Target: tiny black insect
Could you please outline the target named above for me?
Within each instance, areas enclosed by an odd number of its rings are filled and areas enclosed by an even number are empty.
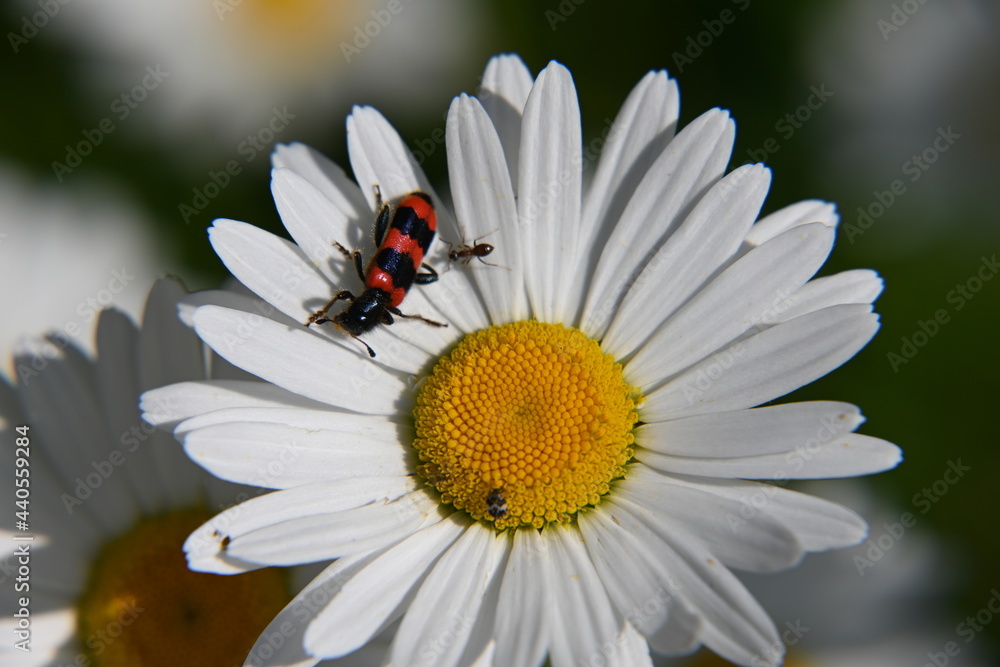
[[[486,501],[488,513],[494,520],[502,518],[508,513],[508,508],[506,499],[501,489],[493,489],[487,497]]]

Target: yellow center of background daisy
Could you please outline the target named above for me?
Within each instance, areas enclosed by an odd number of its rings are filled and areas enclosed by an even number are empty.
[[[260,570],[232,577],[188,571],[182,547],[187,535],[211,517],[211,512],[200,509],[181,511],[141,520],[131,531],[105,545],[92,566],[86,590],[79,604],[78,634],[90,666],[113,667],[200,665],[241,665],[258,636],[289,599],[284,573],[275,569]]]
[[[453,351],[440,360],[417,396],[415,446],[420,460],[419,474],[441,494],[441,500],[467,512],[475,519],[493,523],[498,530],[530,525],[539,528],[549,522],[567,522],[581,508],[597,504],[615,479],[622,477],[633,452],[633,428],[636,422],[635,390],[624,382],[620,365],[579,330],[552,324],[530,321],[496,326],[466,336]]]
[[[241,46],[255,56],[263,56],[275,62],[263,63],[265,67],[285,72],[294,77],[293,67],[312,71],[311,67],[329,67],[332,59],[339,58],[342,62],[341,45],[345,41],[350,44],[355,26],[365,28],[366,20],[373,20],[365,11],[369,4],[340,0],[243,0],[219,16],[222,25]]]

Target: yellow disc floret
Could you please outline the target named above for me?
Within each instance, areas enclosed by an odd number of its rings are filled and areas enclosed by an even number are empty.
[[[93,563],[86,590],[78,606],[78,634],[89,664],[98,667],[146,667],[188,665],[241,665],[259,635],[288,600],[287,586],[282,572],[271,568],[234,576],[225,576],[189,571],[181,545],[190,533],[212,515],[201,508],[142,519],[130,531],[105,545]]]
[[[498,530],[530,525],[539,528],[549,522],[567,522],[582,508],[598,504],[614,479],[622,477],[633,452],[633,428],[637,420],[635,390],[623,381],[621,365],[578,329],[534,321],[525,321],[493,327],[467,336],[452,352],[440,360],[417,396],[415,445],[420,461],[418,472],[441,494],[441,500],[467,512],[475,519],[493,523]]]

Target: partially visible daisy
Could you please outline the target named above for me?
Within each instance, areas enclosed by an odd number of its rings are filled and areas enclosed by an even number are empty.
[[[710,110],[677,134],[677,86],[662,72],[649,73],[633,90],[615,121],[588,186],[584,186],[580,112],[569,71],[553,62],[534,81],[519,58],[504,55],[489,62],[479,100],[462,94],[452,103],[446,127],[454,218],[387,121],[373,108],[356,108],[346,125],[353,178],[302,145],[281,147],[274,156],[273,193],[292,243],[244,223],[219,219],[211,231],[212,244],[235,276],[270,305],[266,309],[230,300],[196,309],[192,324],[213,350],[263,381],[238,383],[190,382],[147,392],[142,400],[148,420],[174,429],[191,458],[224,479],[245,482],[260,465],[276,465],[270,493],[223,513],[192,535],[186,547],[191,567],[223,574],[338,557],[269,627],[306,626],[301,643],[289,642],[262,663],[305,665],[355,651],[398,620],[388,662],[411,665],[509,665],[650,664],[649,652],[685,653],[702,644],[738,664],[778,664],[776,627],[728,568],[768,573],[795,565],[804,553],[855,544],[867,534],[863,519],[839,505],[781,488],[787,479],[862,475],[894,467],[901,453],[889,442],[853,433],[863,418],[852,404],[821,401],[755,408],[830,372],[863,348],[879,326],[871,304],[883,287],[876,273],[856,270],[812,280],[832,248],[837,217],[831,204],[807,200],[756,220],[770,182],[769,170],[752,164],[726,175],[735,128],[725,111]],[[364,336],[376,357],[337,329],[302,325],[337,290],[360,288],[334,242],[358,246],[374,214],[375,184],[390,201],[420,189],[436,204],[439,236],[453,244],[489,236],[498,266],[455,266],[435,283],[412,288],[402,311],[448,323],[446,328],[403,319]],[[443,268],[446,245],[438,241],[426,261]]]
[[[128,95],[139,85],[136,97],[109,109],[115,121],[136,129],[154,127],[174,143],[178,137],[191,139],[186,153],[213,148],[241,160],[255,147],[248,142],[237,155],[237,147],[252,134],[265,145],[273,141],[274,131],[302,134],[304,126],[327,122],[326,111],[339,102],[344,107],[359,95],[385,100],[390,95],[413,108],[434,91],[443,92],[455,76],[463,74],[468,51],[476,47],[484,22],[470,4],[453,0],[432,0],[387,2],[372,0],[90,0],[61,8],[58,22],[54,20],[41,38],[59,36],[81,48],[83,69],[102,98]],[[23,5],[37,11],[34,1]],[[147,68],[158,74],[150,79]],[[405,58],[408,68],[398,67]]]
[[[151,291],[140,331],[121,310],[103,310],[97,325],[97,358],[92,358],[56,337],[24,340],[15,352],[11,370],[17,384],[0,383],[0,423],[5,441],[0,489],[5,499],[24,498],[25,505],[5,511],[0,528],[4,541],[3,578],[10,580],[0,590],[1,663],[6,666],[76,665],[148,667],[159,665],[234,665],[244,659],[258,634],[288,600],[286,576],[277,569],[262,570],[245,579],[190,572],[180,547],[189,533],[219,510],[253,495],[249,489],[221,482],[200,470],[169,442],[170,436],[152,428],[139,417],[138,396],[144,389],[170,382],[206,377],[202,343],[177,318],[177,302],[183,291],[176,283],[163,279]],[[29,611],[30,638],[21,651],[15,644],[16,613],[25,606]],[[28,589],[11,585],[25,563],[16,549],[27,549]]]
[[[134,315],[140,313],[147,294],[156,277],[169,267],[150,232],[151,224],[134,205],[109,187],[43,187],[31,182],[30,178],[10,165],[0,164],[0,281],[5,287],[4,316],[0,321],[0,356],[7,357],[19,336],[48,331],[91,352],[96,316],[101,309],[112,306]]]

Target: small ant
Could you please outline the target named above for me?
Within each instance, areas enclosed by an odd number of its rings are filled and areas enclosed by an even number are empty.
[[[509,270],[509,267],[491,263],[484,260],[483,257],[490,255],[495,249],[493,245],[486,243],[480,243],[478,237],[472,245],[463,243],[456,246],[448,241],[444,241],[449,245],[448,259],[450,268],[451,263],[460,262],[466,266],[474,257],[487,266],[506,268]]]

